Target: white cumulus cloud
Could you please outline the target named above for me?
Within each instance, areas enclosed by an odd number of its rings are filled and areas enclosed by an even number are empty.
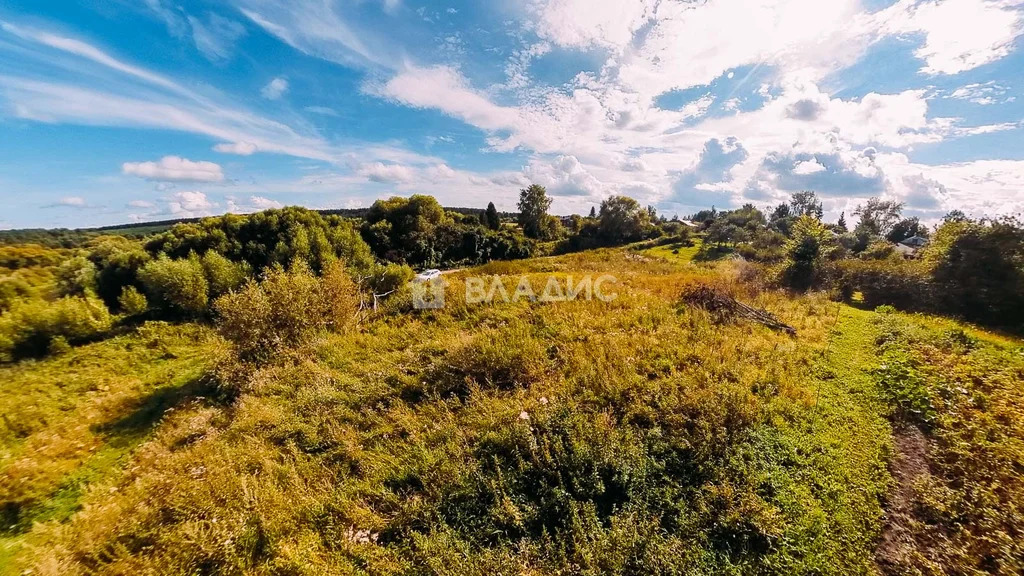
[[[127,162],[122,165],[122,172],[127,175],[131,175],[155,181],[176,182],[221,182],[225,179],[221,166],[213,162],[199,161],[193,161],[175,156],[167,156],[156,162]]]
[[[932,1],[902,0],[880,14],[888,31],[899,33],[923,33],[926,41],[914,53],[926,63],[921,71],[930,74],[955,74],[976,68],[1007,56],[1012,50],[1016,40],[1024,31],[1024,16],[1020,11],[1020,0],[954,0]]]
[[[359,174],[372,182],[383,183],[403,183],[412,181],[414,178],[414,173],[412,169],[406,166],[398,164],[387,164],[380,162],[376,162],[362,166],[359,170]]]
[[[212,215],[217,204],[209,200],[205,193],[198,191],[181,191],[171,194],[168,199],[167,208],[168,213],[177,218],[188,218],[206,216]]]
[[[289,84],[288,80],[282,77],[278,77],[273,79],[261,89],[261,95],[265,98],[271,100],[278,100],[289,90]]]

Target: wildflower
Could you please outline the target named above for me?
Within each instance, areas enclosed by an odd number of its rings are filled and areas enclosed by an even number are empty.
[[[547,405],[549,402],[547,398],[545,397],[541,397],[540,399],[540,403],[543,405]]]
[[[345,530],[344,537],[351,542],[355,544],[360,544],[377,543],[379,536],[379,534],[368,531],[370,530],[356,529],[353,525]]]
[[[519,416],[519,419],[525,421],[530,419],[529,415],[526,411],[522,411]]]

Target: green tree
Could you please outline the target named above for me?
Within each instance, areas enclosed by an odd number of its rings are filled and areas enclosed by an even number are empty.
[[[840,233],[846,233],[848,230],[847,224],[845,218],[845,210],[840,216],[836,226]]]
[[[882,200],[874,196],[864,204],[858,206],[854,213],[861,218],[857,228],[873,236],[886,236],[899,221],[904,205],[893,200]]]
[[[567,232],[571,235],[579,234],[583,227],[584,221],[583,217],[577,214],[572,214],[569,218],[568,225],[566,226]]]
[[[124,288],[130,285],[140,286],[137,275],[139,269],[152,259],[141,242],[121,236],[101,236],[94,239],[87,244],[90,260],[95,263],[99,270],[97,281],[97,293],[109,307],[114,308]]]
[[[646,228],[650,225],[650,213],[635,200],[626,196],[612,196],[601,203],[598,224],[598,232],[601,238],[610,243],[618,244],[643,239]]]
[[[960,210],[955,209],[950,211],[943,217],[943,221],[946,222],[952,221],[955,222],[963,222],[968,220],[968,218],[964,212]]]
[[[163,256],[146,264],[139,272],[139,277],[152,303],[156,306],[170,313],[185,316],[198,316],[205,312],[207,308],[209,289],[202,263],[193,253],[189,258],[174,260]]]
[[[719,217],[724,219],[731,224],[743,230],[749,234],[752,234],[758,230],[766,226],[767,221],[763,213],[752,204],[748,203],[737,209],[720,213]]]
[[[439,234],[442,228],[451,228],[455,223],[434,197],[423,195],[414,195],[408,198],[396,197],[376,201],[368,211],[363,228],[363,236],[370,244],[374,252],[389,260],[397,262],[407,262],[414,265],[435,264],[439,261],[446,247],[444,242],[440,241]]]
[[[820,220],[823,216],[823,208],[822,203],[818,200],[815,192],[811,191],[800,191],[792,194],[790,202],[791,215],[796,217],[803,216],[809,216]]]
[[[87,294],[94,294],[97,288],[97,268],[90,260],[83,256],[77,256],[64,261],[58,266],[55,274],[59,296],[81,296]]]
[[[962,315],[972,320],[1001,325],[1024,327],[1024,225],[1013,217],[993,221],[949,220],[940,225],[933,236],[931,243],[924,249],[923,259],[929,267],[941,310]]]
[[[791,235],[785,246],[786,259],[782,269],[782,282],[789,287],[801,290],[805,290],[819,284],[825,278],[829,261],[836,249],[836,243],[830,231],[815,216],[803,215],[794,222]]]
[[[768,219],[770,226],[784,235],[788,236],[794,219],[790,205],[787,203],[781,203],[775,207]]]
[[[500,217],[496,208],[493,202],[489,202],[485,212],[486,224],[489,229],[497,231],[501,226]]]
[[[250,275],[250,271],[246,263],[236,263],[211,249],[202,256],[201,261],[205,276],[209,286],[209,298],[215,298],[241,286]]]
[[[542,238],[545,232],[548,211],[552,202],[543,186],[534,184],[520,191],[520,199],[518,203],[519,221],[525,235],[530,238]]]
[[[707,228],[705,239],[707,244],[714,244],[720,248],[728,244],[734,243],[740,240],[742,235],[742,229],[724,218],[716,218]]]
[[[898,243],[914,236],[919,236],[926,237],[929,235],[928,228],[920,223],[918,217],[912,217],[897,222],[887,234],[886,238],[889,242]]]
[[[234,262],[245,262],[256,273],[274,265],[287,266],[297,259],[305,260],[316,273],[322,271],[326,266],[339,259],[352,269],[367,270],[374,265],[373,254],[353,222],[337,216],[323,216],[314,211],[298,207],[288,207],[245,215],[227,215],[175,226],[170,230],[151,238],[146,244],[146,250],[153,255],[165,254],[172,258],[186,258],[190,253],[204,254],[212,250]],[[119,287],[113,298],[121,292]]]

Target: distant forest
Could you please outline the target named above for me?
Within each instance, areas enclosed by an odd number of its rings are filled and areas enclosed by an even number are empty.
[[[208,217],[196,217],[121,224],[97,227],[69,229],[65,228],[32,228],[0,230],[0,245],[10,245],[32,243],[54,248],[71,248],[76,247],[96,236],[113,234],[133,238],[140,238],[167,231],[178,224],[197,223]],[[364,219],[370,210],[366,208],[312,210],[323,216],[339,216],[345,218]],[[445,207],[444,211],[466,215],[476,215],[481,212],[481,208]],[[498,216],[503,219],[515,219],[518,213],[498,211]]]

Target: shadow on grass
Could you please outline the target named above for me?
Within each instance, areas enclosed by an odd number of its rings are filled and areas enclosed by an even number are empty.
[[[168,410],[178,407],[195,398],[207,397],[214,391],[207,378],[200,374],[179,385],[159,388],[139,400],[132,411],[120,418],[94,427],[93,431],[104,436],[107,444],[118,446],[127,444],[132,446],[149,434]]]
[[[103,437],[103,444],[75,469],[63,477],[56,489],[44,498],[35,497],[18,500],[0,501],[0,535],[15,536],[29,531],[34,523],[51,521],[64,522],[81,508],[81,500],[89,485],[101,479],[112,470],[123,466],[123,460],[138,446],[147,439],[163,417],[170,409],[182,406],[195,398],[208,397],[211,389],[208,379],[200,373],[179,384],[162,387],[137,400],[127,414],[112,421],[92,427],[93,432]]]
[[[734,253],[735,251],[733,247],[725,245],[711,246],[707,244],[703,244],[700,249],[694,257],[693,260],[697,262],[708,262],[720,260]]]

